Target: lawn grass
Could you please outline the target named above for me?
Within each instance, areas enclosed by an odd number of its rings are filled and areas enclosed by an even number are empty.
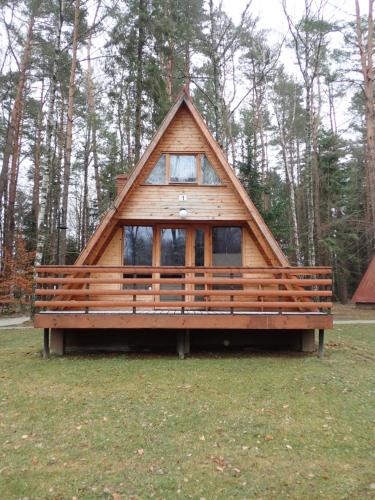
[[[289,353],[245,353],[215,355],[203,354],[181,361],[170,355],[122,355],[88,356],[42,359],[39,353],[42,341],[42,331],[24,330],[0,330],[0,498],[60,499],[187,498],[199,499],[260,498],[268,499],[369,498],[375,495],[375,387],[374,376],[375,354],[375,325],[344,325],[329,333],[324,363],[315,357]]]

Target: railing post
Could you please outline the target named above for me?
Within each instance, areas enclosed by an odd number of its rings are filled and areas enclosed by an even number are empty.
[[[234,300],[234,296],[232,295],[230,295],[230,302],[233,302]],[[232,306],[230,309],[231,314],[235,313],[234,312],[234,308]],[[234,275],[233,273],[230,273],[230,278],[233,279]],[[233,285],[230,285],[230,288],[233,292],[234,288]]]
[[[136,293],[132,293],[132,301],[135,302],[136,302],[137,298],[136,300]],[[135,305],[132,309],[132,313],[135,314],[136,314],[136,309]],[[134,290],[136,289],[136,283],[134,283],[131,285]],[[133,274],[133,276],[136,280],[136,274]]]
[[[90,278],[91,276],[91,272],[87,272],[89,273],[86,273],[86,277]],[[85,314],[88,314],[89,310],[89,308],[87,307],[85,307]],[[90,289],[90,285],[88,282],[86,285],[86,289],[88,290]],[[90,299],[89,293],[86,297],[87,300],[91,300]]]

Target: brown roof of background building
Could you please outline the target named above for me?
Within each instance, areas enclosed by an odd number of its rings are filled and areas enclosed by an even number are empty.
[[[354,294],[352,298],[352,302],[357,303],[375,303],[375,255],[371,261]]]

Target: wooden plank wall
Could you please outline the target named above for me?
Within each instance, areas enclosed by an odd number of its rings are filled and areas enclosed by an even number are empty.
[[[123,265],[123,243],[122,245],[123,231],[122,227],[117,229],[117,230],[101,255],[97,264],[100,265],[110,266],[112,265]],[[121,289],[121,284],[93,284],[90,288],[97,289]],[[96,296],[94,300],[111,300],[122,299],[124,300],[131,299],[131,297],[117,296]],[[121,278],[122,275],[115,273],[108,274],[108,273],[102,274],[98,273],[91,276],[94,278]]]
[[[185,107],[181,107],[147,163],[139,180],[134,186],[117,213],[119,227],[99,259],[98,265],[123,265],[123,227],[127,219],[142,221],[162,220],[181,221],[179,214],[179,209],[182,205],[179,199],[179,194],[187,194],[187,201],[182,204],[188,209],[189,215],[185,223],[191,221],[227,221],[229,226],[232,220],[235,226],[241,221],[246,221],[249,215],[245,206],[223,170],[215,155],[193,120],[190,113]],[[162,152],[204,152],[215,169],[222,182],[221,186],[174,185],[156,186],[144,185],[145,180]],[[267,263],[248,229],[244,225],[243,238],[243,266],[266,267]],[[121,285],[98,285],[92,287],[98,289],[121,288]],[[124,300],[130,300],[130,296],[120,296]],[[139,300],[149,300],[152,298],[144,296]],[[109,300],[109,297],[98,297],[98,299]],[[112,277],[121,277],[114,273]],[[100,273],[92,276],[101,277]],[[112,296],[115,301],[118,297]]]
[[[123,204],[119,209],[117,217],[121,219],[157,219],[180,220],[179,211],[181,204],[179,200],[179,194],[187,194],[185,205],[189,213],[188,220],[245,220],[249,217],[247,210],[236,191],[232,186],[224,171],[210,147],[198,128],[186,107],[181,107],[149,159],[140,178]],[[191,153],[204,152],[210,162],[214,167],[222,182],[222,186],[197,186],[181,185],[155,186],[143,185],[155,163],[163,152],[178,152]]]

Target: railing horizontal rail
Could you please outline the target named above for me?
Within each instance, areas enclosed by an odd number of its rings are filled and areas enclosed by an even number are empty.
[[[243,310],[270,311],[295,310],[304,312],[329,311],[332,305],[329,300],[332,295],[331,269],[326,267],[282,267],[264,268],[208,266],[204,267],[138,266],[96,266],[38,266],[37,271],[35,295],[38,299],[34,306],[48,310],[72,310],[83,309],[87,312],[102,309],[126,308],[136,312],[143,309],[169,309],[182,313],[186,310]]]
[[[199,277],[195,278],[36,278],[36,283],[41,284],[134,284],[141,284],[145,285],[150,284],[211,284],[242,285],[246,284],[267,285],[275,285],[279,284],[288,285],[311,286],[320,285],[331,285],[332,281],[328,279],[270,278],[236,278],[218,277],[212,278]]]
[[[166,274],[189,273],[212,273],[216,272],[221,273],[225,273],[264,274],[277,274],[281,273],[285,274],[306,275],[330,275],[332,272],[331,268],[325,267],[255,267],[223,267],[217,266],[193,267],[143,266],[102,266],[38,266],[36,270],[38,274],[42,273],[53,274],[72,274],[93,273],[97,274],[102,273],[119,273],[130,274],[135,273],[140,274],[161,273]]]
[[[308,297],[316,296],[325,297],[331,297],[333,292],[324,290],[261,290],[257,289],[251,290],[232,290],[230,289],[224,290],[164,290],[154,289],[150,290],[130,289],[123,290],[89,289],[81,289],[77,290],[73,289],[35,289],[35,295],[40,296],[88,296],[133,295],[162,295],[170,296],[172,291],[175,295],[214,296],[238,296],[251,297],[258,296],[267,297],[265,296]]]
[[[317,309],[318,304],[315,302],[283,302],[279,301],[269,302],[250,301],[252,302],[226,301],[211,301],[207,302],[181,301],[169,301],[154,303],[156,302],[143,302],[123,301],[106,301],[100,300],[98,301],[69,301],[69,308],[95,308],[132,307],[136,304],[137,308],[173,308],[177,307],[186,308],[184,307],[197,308],[202,307],[202,303],[207,307],[225,309],[229,308],[246,309],[275,309],[279,309],[283,308],[288,309],[299,309],[303,308],[310,309]],[[58,307],[66,308],[68,304],[64,301],[35,301],[35,307]],[[332,308],[332,303],[328,302],[323,305],[328,308]]]

